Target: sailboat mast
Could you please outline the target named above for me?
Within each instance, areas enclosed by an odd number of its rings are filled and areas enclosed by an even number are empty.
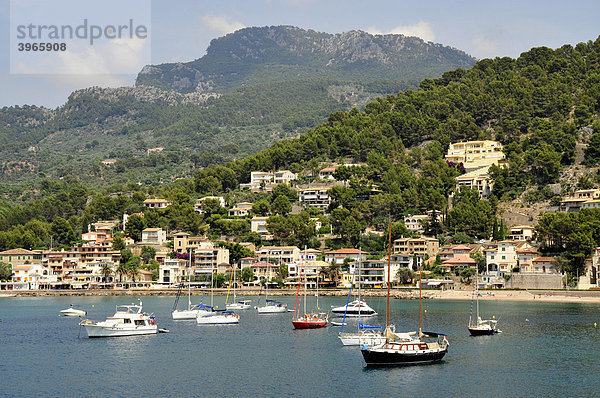
[[[421,336],[422,326],[422,309],[421,305],[422,297],[422,260],[419,265],[419,337]]]
[[[358,283],[358,301],[359,305],[358,309],[359,313],[359,318],[361,315],[361,284],[360,275],[361,257],[362,257],[361,253],[362,247],[359,247],[358,266],[358,276],[359,274]]]
[[[390,283],[391,261],[391,240],[392,224],[390,221],[389,226],[388,251],[388,266],[387,289],[387,297],[386,320],[386,331],[388,327],[389,329],[389,307],[390,287]],[[359,278],[359,288],[360,286],[360,276]]]
[[[476,277],[475,281],[476,295],[476,317],[477,315],[476,321],[479,322],[479,312],[478,295],[479,297],[478,288],[478,265],[476,265]]]
[[[188,249],[188,311],[191,310],[191,284],[190,286],[191,280],[191,249]]]
[[[298,305],[299,293],[302,280],[302,268],[299,267],[298,283],[297,287],[297,291],[295,304],[294,313],[294,318],[299,317],[299,310]],[[305,254],[306,252],[306,246],[305,248]]]
[[[307,291],[307,284],[308,274],[305,275],[304,286],[304,304],[303,302],[304,315],[306,315],[306,311]],[[305,245],[305,250],[303,263],[303,267],[305,274],[306,272],[306,268],[305,270],[306,264],[306,247]]]

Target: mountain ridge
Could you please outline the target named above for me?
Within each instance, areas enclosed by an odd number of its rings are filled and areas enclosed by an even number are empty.
[[[438,75],[449,69],[461,67],[471,67],[476,60],[464,52],[450,47],[425,41],[419,38],[395,34],[375,35],[357,30],[333,34],[287,26],[269,26],[244,28],[211,41],[205,56],[192,61],[145,66],[136,78],[136,86],[147,85],[173,89],[182,92],[201,91],[226,91],[235,85],[265,82],[266,78],[281,80],[322,77],[325,72],[331,78],[368,81],[385,79],[398,80],[417,80]],[[217,62],[220,68],[214,67]]]

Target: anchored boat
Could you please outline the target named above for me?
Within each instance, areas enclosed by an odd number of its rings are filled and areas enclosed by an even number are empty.
[[[390,327],[389,322],[390,272],[391,265],[391,222],[390,224],[389,249],[388,256],[387,305],[385,343],[378,345],[370,346],[365,341],[360,349],[367,366],[390,366],[423,363],[428,363],[441,360],[447,352],[449,344],[446,335],[438,333],[429,332],[423,333],[421,327],[421,281],[419,278],[419,331],[408,333],[394,333]]]
[[[72,303],[69,308],[60,311],[61,314],[66,316],[77,317],[85,316],[87,313],[86,311],[76,308],[75,308]]]
[[[156,334],[158,332],[158,328],[154,320],[154,316],[143,312],[141,299],[139,305],[122,305],[116,306],[116,310],[115,314],[104,321],[95,322],[88,320],[81,320],[80,325],[84,327],[89,337],[111,337],[126,336]]]

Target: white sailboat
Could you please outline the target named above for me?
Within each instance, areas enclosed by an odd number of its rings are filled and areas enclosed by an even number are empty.
[[[205,325],[226,324],[239,324],[239,316],[232,311],[225,309],[221,310],[214,308],[214,266],[211,266],[211,301],[210,312],[198,314],[197,319],[196,317],[197,324]]]
[[[258,314],[265,314],[282,313],[287,312],[287,304],[277,301],[268,299],[268,289],[269,281],[271,277],[271,270],[270,265],[271,264],[267,263],[267,275],[265,293],[265,306],[256,306]]]
[[[492,335],[500,332],[497,329],[497,320],[491,319],[484,320],[480,317],[479,312],[479,306],[478,275],[478,266],[476,270],[475,284],[474,285],[473,292],[474,298],[472,298],[471,305],[468,329],[472,336],[487,335]],[[476,303],[476,317],[474,320],[473,313],[473,301],[477,302]]]
[[[237,301],[236,291],[236,287],[237,281],[235,275],[236,270],[237,266],[235,265],[234,264],[233,275],[233,301],[231,304],[227,303],[225,307],[229,310],[243,310],[250,309],[251,307],[250,302],[251,304],[251,300],[245,300]]]
[[[197,318],[199,314],[203,313],[207,313],[211,312],[211,309],[201,303],[196,305],[192,305],[191,300],[191,254],[190,252],[188,263],[188,304],[187,309],[179,310],[177,309],[177,305],[180,297],[181,289],[178,292],[173,308],[172,312],[172,316],[173,320],[192,320]]]
[[[364,308],[366,316],[376,315],[376,312],[360,299],[360,267],[361,249],[359,249],[359,258],[358,267],[354,269],[353,280],[349,292],[346,306],[338,307],[331,310],[335,313],[341,309],[344,309],[343,316],[342,326],[338,337],[344,346],[359,345],[365,343],[371,346],[385,343],[385,336],[382,332],[382,326],[377,326],[365,325],[359,321],[356,332],[344,332],[344,327],[347,316],[360,316],[364,314],[360,311]],[[351,303],[349,302],[351,297],[355,277],[356,279],[357,269],[359,274],[358,285],[359,289],[358,298]],[[366,307],[361,308],[362,304]]]

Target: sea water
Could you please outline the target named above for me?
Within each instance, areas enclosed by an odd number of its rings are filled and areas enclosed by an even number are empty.
[[[136,297],[41,297],[37,298],[0,298],[0,354],[0,396],[171,396],[248,397],[255,396],[350,397],[417,396],[494,396],[597,396],[600,392],[600,329],[593,326],[600,323],[600,305],[533,302],[479,302],[483,317],[496,317],[501,334],[490,336],[471,337],[467,329],[470,301],[423,300],[423,330],[448,334],[449,351],[441,363],[390,368],[367,368],[358,347],[344,347],[337,337],[340,327],[309,330],[294,330],[291,323],[292,313],[258,315],[255,310],[240,311],[240,325],[202,326],[193,321],[172,321],[170,314],[174,297],[143,297],[144,311],[155,314],[159,327],[169,329],[171,333],[145,336],[90,339],[78,324],[79,319],[59,316],[59,311],[73,304],[88,312],[87,319],[102,320],[114,313],[115,305],[137,303]],[[396,325],[397,331],[412,331],[418,329],[418,300],[392,300],[390,322]],[[371,298],[368,303],[380,313],[363,322],[370,324],[385,324],[385,299]],[[344,304],[345,298],[321,297],[320,310]],[[348,317],[346,331],[355,330],[357,321]],[[282,297],[282,301],[294,308],[295,297]],[[224,307],[224,297],[215,297],[215,306]],[[316,305],[311,297],[308,308]]]

